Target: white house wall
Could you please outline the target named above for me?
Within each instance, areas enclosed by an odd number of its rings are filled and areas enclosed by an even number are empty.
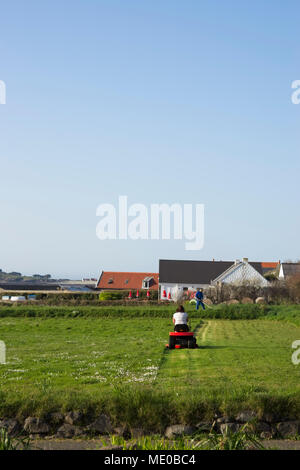
[[[172,300],[173,298],[173,294],[176,292],[177,288],[183,291],[184,288],[188,288],[188,290],[190,290],[200,288],[207,288],[211,286],[207,284],[189,284],[177,283],[179,284],[171,283],[162,283],[164,284],[160,284],[160,299],[162,300],[166,300],[166,297],[163,297],[163,293],[165,289],[167,297],[167,299],[170,292],[171,294]]]
[[[284,275],[283,267],[281,263],[280,268],[279,275],[279,279],[283,280],[285,276]]]

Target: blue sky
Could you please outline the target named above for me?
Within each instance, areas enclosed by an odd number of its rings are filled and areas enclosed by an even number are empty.
[[[45,273],[73,278],[98,275],[101,270],[158,270],[158,258],[187,259],[234,259],[246,256],[253,260],[299,259],[299,151],[300,107],[291,103],[291,82],[300,78],[299,25],[300,4],[295,0],[205,0],[144,0],[72,0],[58,1],[12,0],[1,5],[0,30],[0,77],[7,85],[7,105],[0,105],[1,213],[0,240],[0,269],[28,273]],[[117,203],[118,195],[127,195],[130,203],[205,203],[205,243],[202,251],[186,252],[182,241],[101,241],[96,238],[96,207],[102,203]]]

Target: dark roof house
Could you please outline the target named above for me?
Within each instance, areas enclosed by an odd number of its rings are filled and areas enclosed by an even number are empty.
[[[172,260],[159,260],[159,277],[160,283],[182,283],[191,284],[195,283],[200,284],[209,284],[216,278],[230,267],[234,263],[230,261],[194,261]]]
[[[195,261],[173,260],[159,260],[159,280],[160,284],[185,284],[188,286],[195,285],[200,286],[207,286],[215,284],[218,282],[238,282],[254,280],[263,285],[269,284],[263,276],[264,272],[263,262],[248,262],[247,257],[241,261]]]
[[[285,280],[289,277],[299,274],[300,274],[300,263],[281,263],[280,268],[279,275],[279,279],[284,280]]]

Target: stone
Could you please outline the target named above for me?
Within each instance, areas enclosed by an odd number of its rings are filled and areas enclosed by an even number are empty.
[[[72,425],[77,425],[82,423],[83,416],[81,412],[77,411],[70,411],[72,412],[68,412],[65,416],[65,423]]]
[[[265,440],[269,440],[273,438],[273,433],[271,432],[264,432],[260,433],[260,438]]]
[[[239,304],[239,301],[236,299],[232,299],[230,300],[229,300],[225,303],[228,305]]]
[[[256,297],[255,303],[258,304],[266,304],[266,302],[264,298],[265,297],[258,297],[257,299]]]
[[[120,426],[114,429],[114,434],[117,436],[123,437],[125,439],[130,439],[132,435],[128,427],[129,426],[123,425],[125,426]]]
[[[69,439],[74,437],[81,436],[83,433],[83,431],[77,426],[66,423],[67,424],[64,424],[59,428],[57,432],[56,437],[61,438]]]
[[[263,422],[253,422],[249,421],[251,422],[246,423],[246,425],[244,424],[241,426],[245,427],[245,431],[250,433],[254,433],[257,435],[262,436],[273,436],[274,433],[273,433],[271,425],[267,423]],[[266,437],[262,438],[266,439]]]
[[[62,424],[64,422],[64,418],[65,419],[63,414],[59,412],[54,412],[49,415],[49,421],[51,424],[58,425]]]
[[[213,305],[213,301],[211,299],[207,298],[205,298],[204,301],[205,304],[208,305]]]
[[[131,431],[131,438],[137,439],[146,436],[144,435],[148,435],[147,431],[142,428],[132,428]]]
[[[88,426],[87,425],[87,430],[92,433],[101,435],[110,434],[113,432],[113,428],[109,417],[103,414],[102,414],[98,416],[95,421]]]
[[[177,424],[179,425],[174,425],[167,427],[166,431],[165,432],[165,436],[170,439],[173,438],[192,435],[196,430],[195,426]]]
[[[242,423],[246,423],[252,421],[257,418],[257,414],[254,411],[248,410],[244,411],[243,411],[238,414],[235,419],[236,421]]]
[[[5,429],[10,436],[14,436],[18,435],[21,429],[21,427],[19,423],[16,419],[12,419],[8,418],[9,419],[4,419],[0,420],[0,429]]]
[[[244,297],[241,301],[242,304],[253,304],[253,300],[252,299],[248,297]]]
[[[279,434],[282,438],[286,438],[293,437],[297,436],[300,432],[300,421],[288,421],[286,422],[281,422],[277,424],[276,428]]]
[[[281,417],[275,414],[269,412],[265,412],[262,418],[264,422],[271,423],[277,423],[283,421],[284,419],[281,415]],[[288,419],[287,420],[288,422]]]
[[[48,436],[46,436],[43,434],[35,433],[37,434],[29,434],[29,439],[32,440],[36,440],[34,441],[41,439],[46,439],[44,438]]]
[[[220,417],[216,419],[216,423],[219,425],[221,424],[233,422],[234,421],[233,417],[223,416]]]
[[[196,424],[197,431],[204,433],[209,433],[213,428],[213,424],[215,423],[208,422],[202,421],[204,422],[200,422]]]
[[[225,423],[220,425],[220,430],[222,434],[222,435],[226,435],[229,431],[229,433],[234,433],[238,432],[241,426],[240,424],[236,423]]]
[[[265,433],[270,433],[272,436],[272,428],[270,424],[263,422],[256,422],[258,423],[254,423],[254,428],[255,432],[260,434]]]
[[[46,422],[39,418],[33,417],[29,417],[25,420],[24,427],[24,431],[25,431],[29,434],[48,434],[50,430],[49,426]]]

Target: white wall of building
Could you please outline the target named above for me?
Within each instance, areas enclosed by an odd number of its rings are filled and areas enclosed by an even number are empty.
[[[284,280],[285,276],[284,278],[284,273],[282,264],[280,265],[279,278],[280,280]]]
[[[216,281],[228,284],[240,284],[248,282],[256,284],[264,287],[268,286],[269,282],[252,266],[247,262],[241,262],[226,270]]]
[[[163,283],[161,284],[160,285],[160,299],[163,300],[167,300],[170,292],[171,294],[171,299],[169,300],[173,300],[173,296],[177,294],[177,290],[183,291],[182,292],[187,289],[188,290],[195,290],[198,288],[205,288],[210,287],[210,285],[204,284],[197,284],[177,283],[179,284],[171,283]],[[163,297],[163,293],[165,289],[167,297]]]

